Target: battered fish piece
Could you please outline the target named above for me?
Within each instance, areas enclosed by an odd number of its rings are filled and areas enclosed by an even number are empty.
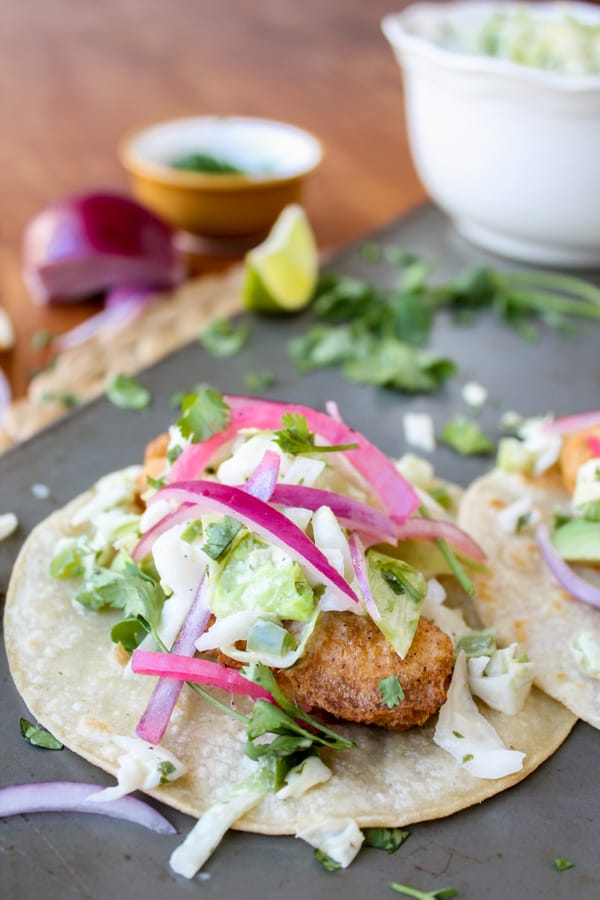
[[[392,730],[405,730],[422,724],[435,713],[445,701],[454,661],[453,645],[449,637],[426,618],[421,617],[411,646],[405,658],[401,659],[382,633],[369,617],[347,612],[327,612],[322,615],[304,656],[290,669],[276,671],[277,682],[286,695],[301,705],[324,711],[337,718],[363,724],[375,725]],[[378,685],[379,681],[393,675],[397,676],[406,698],[397,706],[388,709],[383,702]]]

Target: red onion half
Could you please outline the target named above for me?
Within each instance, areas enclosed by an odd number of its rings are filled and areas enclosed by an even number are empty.
[[[35,300],[40,303],[73,301],[125,283],[173,285],[183,277],[183,264],[174,247],[172,230],[147,209],[126,196],[110,192],[98,192],[78,195],[56,202],[38,214],[28,225],[23,239],[24,278]]]

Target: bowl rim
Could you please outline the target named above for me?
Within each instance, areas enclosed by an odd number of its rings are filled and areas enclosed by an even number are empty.
[[[559,2],[530,3],[518,2],[500,2],[496,0],[452,0],[443,4],[417,1],[408,5],[399,12],[387,14],[381,21],[381,29],[394,51],[418,53],[443,68],[460,73],[476,73],[502,76],[511,80],[534,85],[565,94],[583,94],[600,93],[600,74],[575,75],[550,71],[483,54],[465,53],[450,50],[434,43],[431,39],[410,31],[406,26],[417,14],[429,13],[433,21],[443,21],[454,15],[454,21],[463,14],[472,15],[474,11],[511,11],[518,8],[528,7],[535,12],[547,13],[567,9],[571,11],[584,10],[597,16],[600,26],[600,8],[590,3],[569,2],[567,6]]]
[[[117,149],[118,158],[125,169],[134,176],[173,187],[212,191],[257,190],[273,185],[282,185],[302,179],[321,166],[325,153],[323,143],[314,133],[288,122],[267,118],[232,114],[226,115],[207,114],[182,116],[153,122],[145,126],[128,131],[119,141]],[[166,164],[150,161],[133,150],[133,145],[143,134],[165,126],[176,126],[181,123],[195,121],[213,122],[219,120],[227,120],[247,124],[264,124],[281,128],[293,133],[314,148],[314,160],[309,164],[281,174],[273,173],[211,173],[180,170]]]

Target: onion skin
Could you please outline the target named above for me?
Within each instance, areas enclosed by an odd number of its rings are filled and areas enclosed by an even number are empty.
[[[40,812],[78,812],[98,814],[133,822],[161,834],[173,835],[178,833],[177,829],[154,808],[142,801],[130,796],[125,796],[119,799],[100,803],[88,800],[90,796],[103,790],[100,785],[75,782],[62,782],[61,781],[11,785],[0,789],[0,818],[16,815]]]
[[[78,195],[59,201],[40,212],[27,226],[23,241],[24,279],[35,301],[41,304],[73,301],[125,284],[152,284],[167,287],[177,283],[184,275],[183,263],[174,246],[172,230],[152,213],[128,197],[117,193],[99,192]]]

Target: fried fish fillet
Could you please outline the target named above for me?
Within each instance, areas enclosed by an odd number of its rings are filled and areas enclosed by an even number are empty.
[[[358,723],[374,725],[393,730],[405,730],[422,724],[444,704],[453,666],[453,647],[450,638],[428,620],[421,617],[413,642],[405,658],[401,659],[370,618],[352,613],[329,612],[322,615],[304,656],[292,668],[276,672],[277,681],[284,693],[299,704],[328,713],[334,717]],[[396,675],[406,697],[398,705],[388,708],[383,701],[378,681]]]

